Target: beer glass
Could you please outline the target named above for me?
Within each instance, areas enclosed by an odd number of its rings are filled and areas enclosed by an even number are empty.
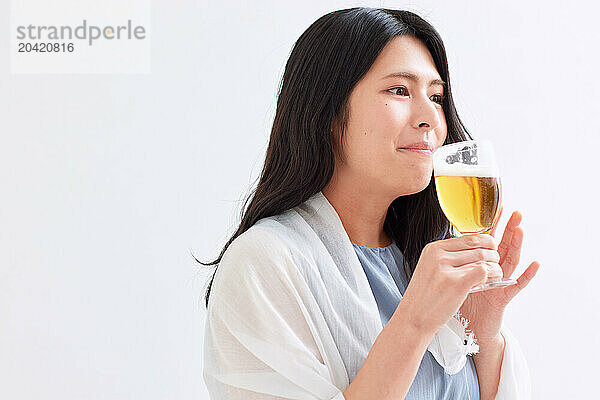
[[[497,222],[501,205],[501,183],[493,149],[491,142],[486,140],[470,140],[450,144],[439,147],[433,154],[434,176],[438,200],[443,211],[450,222],[462,234],[489,234]],[[486,283],[471,288],[470,293],[511,285],[517,282],[513,279],[498,277],[488,278]]]

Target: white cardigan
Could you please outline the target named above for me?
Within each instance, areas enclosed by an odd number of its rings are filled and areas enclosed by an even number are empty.
[[[301,205],[275,216],[261,219],[233,241],[224,254],[213,281],[206,319],[204,349],[204,378],[212,400],[288,399],[309,400],[344,400],[343,392],[357,374],[382,327],[377,306],[366,276],[338,215],[321,191]],[[497,400],[530,399],[529,371],[517,341],[504,324],[501,331],[506,341]],[[449,374],[456,373],[464,366],[466,354],[476,351],[477,347],[460,322],[453,317],[435,337],[428,349]]]

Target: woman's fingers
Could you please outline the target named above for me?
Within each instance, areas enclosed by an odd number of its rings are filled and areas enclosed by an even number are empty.
[[[443,250],[451,252],[468,250],[478,248],[497,250],[498,247],[493,237],[488,234],[467,234],[463,236],[436,241],[437,245]]]
[[[464,266],[464,265],[480,261],[484,261],[496,263],[499,263],[500,259],[497,251],[492,249],[478,248],[479,249],[465,250],[447,253],[447,259],[451,265],[456,266]]]
[[[509,278],[517,267],[520,260],[521,251],[523,239],[523,232],[522,228],[518,226],[514,228],[512,236],[511,241],[508,246],[504,255],[504,259],[500,258],[500,264],[504,272],[504,277]]]
[[[512,242],[512,237],[515,229],[520,223],[522,219],[522,215],[519,211],[514,211],[511,216],[505,228],[502,239],[498,247],[498,252],[500,255],[500,264],[502,265],[510,247],[510,243]]]
[[[507,303],[518,293],[524,288],[525,288],[532,279],[536,275],[540,265],[539,261],[533,261],[530,265],[517,280],[517,283],[514,285],[508,286],[504,288],[504,292],[506,297],[506,301]]]
[[[502,273],[500,265],[494,262],[478,261],[456,268],[456,271],[460,271],[460,277],[465,283],[469,284],[469,288],[484,283],[490,278],[500,278]]]
[[[495,223],[492,229],[490,234],[495,237],[495,233],[496,231],[497,225],[501,217],[503,210],[503,206],[501,206],[499,213],[495,221]]]

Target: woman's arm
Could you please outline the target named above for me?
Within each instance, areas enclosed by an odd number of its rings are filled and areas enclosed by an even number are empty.
[[[456,312],[465,299],[469,289],[487,278],[488,268],[482,261],[491,261],[497,258],[496,245],[491,235],[466,235],[461,237],[432,242],[426,245],[422,251],[409,285],[392,317],[377,338],[358,373],[344,393],[346,400],[403,399],[411,386],[425,351],[437,332]]]
[[[385,326],[375,341],[361,368],[352,382],[343,393],[346,400],[360,400],[373,399],[384,400],[391,399],[398,400],[404,398],[411,386],[423,356],[429,344],[435,335],[435,332],[427,332],[420,329],[411,322],[410,314],[401,301],[393,316]]]
[[[480,341],[478,341],[479,347],[479,352],[472,357],[476,368],[479,385],[480,399],[482,400],[495,399],[497,394],[500,377],[500,372],[502,364],[505,345],[505,339],[500,333],[498,338]]]

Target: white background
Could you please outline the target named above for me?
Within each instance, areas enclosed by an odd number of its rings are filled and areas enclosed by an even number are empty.
[[[0,399],[208,399],[202,376],[204,276],[189,252],[204,260],[214,259],[236,226],[242,201],[260,173],[276,102],[276,92],[290,48],[302,32],[323,13],[356,5],[385,6],[414,10],[434,24],[446,42],[457,109],[475,136],[493,139],[499,155],[504,189],[504,214],[497,233],[501,232],[512,210],[523,212],[524,246],[519,272],[534,259],[542,263],[538,276],[510,305],[505,319],[521,342],[532,372],[535,399],[590,399],[596,392],[599,334],[598,190],[599,106],[598,7],[591,2],[358,2],[337,1],[263,2],[152,1],[152,74],[56,75],[11,75],[8,60],[8,1],[2,0],[0,7],[0,138]]]

